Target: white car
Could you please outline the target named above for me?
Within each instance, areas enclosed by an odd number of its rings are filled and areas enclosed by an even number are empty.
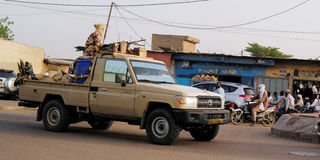
[[[251,98],[255,95],[254,94],[253,88],[242,84],[229,82],[220,81],[218,82],[221,82],[221,85],[225,92],[225,98],[224,96],[225,102],[230,102],[236,105],[235,107],[238,107],[245,103],[244,100],[244,98]],[[217,88],[216,87],[217,82],[213,81],[209,81],[205,82],[201,82],[194,85],[192,86],[194,87],[205,90],[214,92],[213,91]]]

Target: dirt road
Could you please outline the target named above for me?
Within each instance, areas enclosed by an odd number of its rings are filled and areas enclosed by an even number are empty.
[[[13,160],[18,159],[29,160],[33,159],[50,160],[64,159],[67,160],[80,160],[85,159],[96,160],[100,159],[135,160],[139,159],[148,160],[174,160],[227,159],[236,160],[243,159],[247,160],[254,159],[279,159],[283,160],[288,159],[292,160],[297,159],[320,159],[320,157],[297,156],[289,153],[295,151],[320,152],[320,145],[316,144],[306,143],[274,137],[270,136],[270,128],[265,128],[261,126],[253,127],[242,125],[244,126],[225,125],[220,127],[220,131],[217,137],[211,142],[200,142],[194,141],[188,132],[182,131],[180,137],[176,143],[170,146],[164,146],[151,144],[147,138],[144,130],[139,130],[139,126],[134,126],[123,123],[116,123],[107,131],[97,131],[92,129],[85,122],[76,124],[70,126],[67,132],[62,133],[45,131],[41,122],[35,122],[36,110],[0,110],[0,160]]]

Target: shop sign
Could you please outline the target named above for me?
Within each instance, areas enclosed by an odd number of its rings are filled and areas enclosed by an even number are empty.
[[[216,69],[218,68],[214,69],[208,68],[206,69],[198,69],[198,72],[202,73],[213,74],[225,74],[236,75],[237,73],[237,71],[233,69]]]
[[[287,76],[287,69],[285,68],[280,68],[279,70],[280,76]]]
[[[316,71],[317,70],[297,70],[296,72],[298,73],[294,75],[297,77],[300,76],[298,77],[311,78],[316,78],[320,77],[320,70]]]

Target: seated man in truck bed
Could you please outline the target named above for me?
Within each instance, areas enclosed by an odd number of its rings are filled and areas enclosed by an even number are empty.
[[[85,56],[94,56],[99,53],[98,52],[101,45],[101,40],[102,34],[104,30],[104,25],[102,24],[95,24],[94,26],[96,29],[96,31],[89,35],[89,36],[85,44],[85,50],[84,52]]]

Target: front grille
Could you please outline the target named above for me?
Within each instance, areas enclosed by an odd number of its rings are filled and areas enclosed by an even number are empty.
[[[221,108],[221,101],[220,97],[198,97],[198,102],[197,107],[200,108]]]

